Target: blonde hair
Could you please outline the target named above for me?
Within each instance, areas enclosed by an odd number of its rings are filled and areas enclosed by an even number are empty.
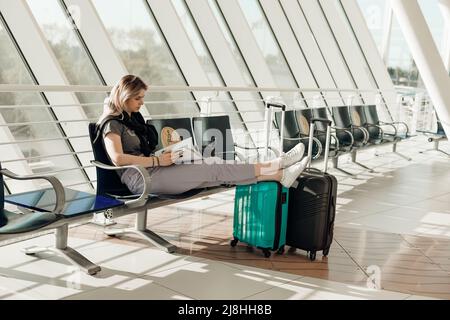
[[[106,117],[109,115],[119,115],[123,113],[125,104],[128,100],[138,95],[141,90],[147,90],[148,86],[144,82],[144,81],[137,76],[131,75],[127,75],[122,77],[116,85],[112,89],[109,97],[105,99],[104,110],[98,122],[99,123]]]

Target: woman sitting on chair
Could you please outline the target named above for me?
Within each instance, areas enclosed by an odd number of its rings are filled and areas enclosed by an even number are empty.
[[[101,133],[104,140],[104,145],[110,159],[116,166],[133,165],[140,165],[147,168],[151,177],[151,182],[150,194],[180,194],[193,189],[217,186],[224,184],[238,185],[255,183],[259,181],[279,181],[284,187],[291,187],[308,163],[308,157],[303,158],[304,146],[300,143],[287,153],[276,159],[268,162],[251,164],[235,163],[205,163],[173,164],[181,156],[180,152],[165,152],[158,156],[154,155],[155,148],[158,143],[158,136],[154,127],[145,123],[144,119],[139,111],[143,104],[147,86],[138,76],[128,75],[123,77],[112,89],[106,109],[99,121]],[[133,193],[141,193],[143,189],[143,179],[137,170],[129,168],[119,172],[121,180]],[[105,122],[105,119],[113,119]]]

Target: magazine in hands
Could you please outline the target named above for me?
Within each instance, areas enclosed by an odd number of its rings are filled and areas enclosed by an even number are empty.
[[[182,151],[182,156],[174,161],[175,164],[186,163],[190,163],[194,161],[198,161],[203,159],[201,154],[194,145],[191,137],[190,137],[174,144],[172,144],[155,152],[155,156],[158,156],[165,152],[171,152]]]

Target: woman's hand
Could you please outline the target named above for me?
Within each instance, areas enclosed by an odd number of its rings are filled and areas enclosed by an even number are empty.
[[[159,157],[158,155],[159,162],[159,165],[163,167],[173,165],[177,159],[179,159],[182,155],[182,151],[180,150],[173,152],[170,151],[162,153]]]

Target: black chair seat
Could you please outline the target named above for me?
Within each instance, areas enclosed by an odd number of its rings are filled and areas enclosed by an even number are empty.
[[[192,189],[180,194],[172,194],[174,195],[168,194],[151,194],[150,196],[155,198],[162,199],[184,199],[195,196],[196,195],[205,190],[203,189]]]
[[[63,218],[61,215],[57,215],[49,212],[35,212],[27,214],[19,214],[11,212],[7,210],[3,209],[3,215],[1,220],[0,218],[0,234],[12,234],[23,233],[37,230]]]
[[[351,132],[353,136],[354,142],[353,146],[357,148],[363,147],[367,144],[365,141],[365,137],[364,133],[360,127],[360,125],[355,125],[352,121],[348,106],[339,106],[337,107],[332,107],[332,111],[334,122],[337,127],[344,128]],[[350,140],[349,135],[342,135],[343,138]]]
[[[353,143],[352,138],[349,134],[342,130],[336,130],[335,134],[334,134],[339,144],[339,148],[338,152],[342,154],[351,151]],[[329,111],[328,111],[327,107],[321,107],[319,108],[315,108],[311,109],[313,117],[316,118],[330,119]],[[326,124],[319,122],[315,124],[318,130],[325,135],[326,129]],[[322,139],[325,140],[324,136]]]

